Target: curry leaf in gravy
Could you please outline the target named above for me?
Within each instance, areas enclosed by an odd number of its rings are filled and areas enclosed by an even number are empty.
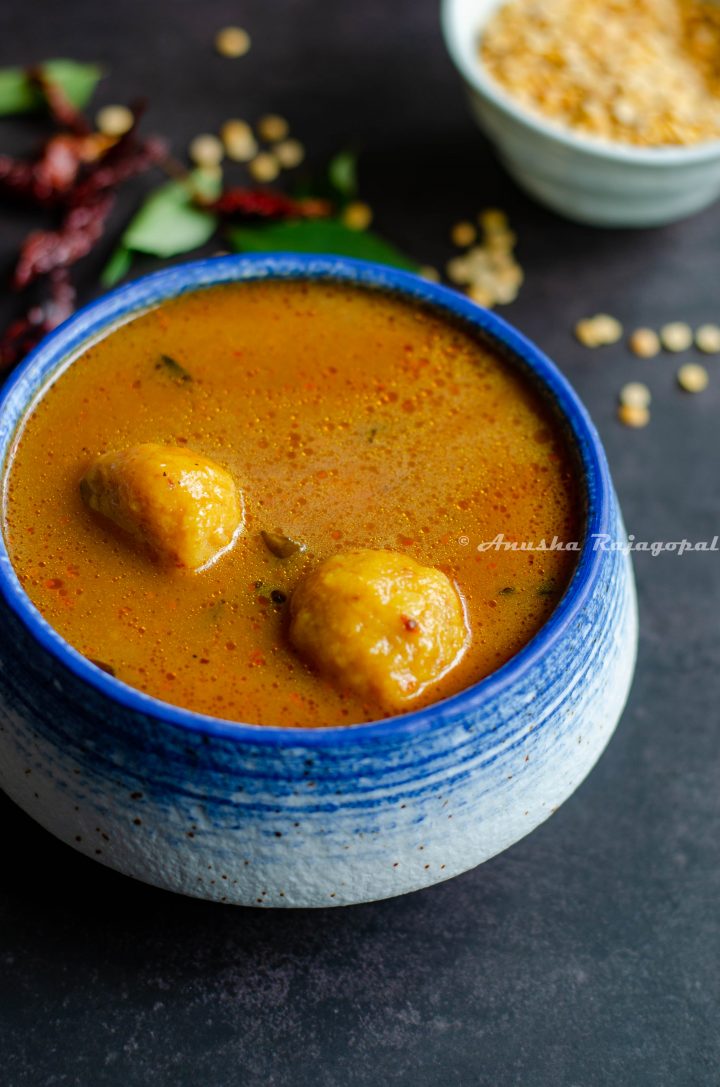
[[[187,383],[193,380],[191,374],[173,357],[162,353],[159,360],[154,367],[158,370],[163,370],[176,381]]]
[[[269,532],[264,530],[260,532],[263,541],[270,552],[275,556],[282,559],[286,559],[297,553],[305,550],[305,545],[298,542],[279,532]]]
[[[94,666],[111,676],[116,676],[116,671],[112,666],[98,659],[91,658],[87,658]]]
[[[287,251],[334,254],[372,261],[415,272],[419,266],[388,242],[373,232],[355,230],[345,226],[337,217],[311,220],[296,220],[251,227],[236,227],[229,232],[229,241],[236,250],[254,252]]]
[[[228,606],[228,601],[222,599],[211,604],[208,610],[208,615],[210,620],[214,625],[219,626],[225,614],[225,610]]]
[[[89,100],[102,74],[102,70],[98,65],[81,63],[67,59],[55,59],[46,61],[38,66],[46,80],[59,88],[70,103],[77,109],[83,108]],[[41,91],[25,69],[18,67],[0,69],[0,116],[29,112],[42,109],[46,101]]]

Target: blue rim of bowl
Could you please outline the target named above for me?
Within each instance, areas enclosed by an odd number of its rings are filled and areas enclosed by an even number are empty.
[[[590,545],[595,534],[608,532],[612,499],[612,488],[606,458],[595,427],[573,389],[552,362],[524,336],[498,316],[482,308],[459,293],[406,272],[367,262],[326,255],[282,253],[227,256],[180,264],[136,280],[83,307],[42,341],[10,378],[0,394],[0,459],[5,487],[8,462],[21,423],[28,410],[58,372],[63,370],[85,347],[125,321],[179,295],[209,286],[258,280],[319,279],[385,291],[428,306],[496,344],[523,364],[554,403],[570,432],[580,460],[587,503],[585,536],[573,577],[555,610],[531,641],[497,671],[455,695],[424,708],[372,722],[311,728],[258,725],[231,721],[197,713],[157,699],[105,673],[66,642],[44,618],[21,587],[0,531],[0,595],[38,643],[79,679],[125,709],[189,730],[239,742],[286,747],[333,747],[426,732],[448,721],[455,721],[510,688],[552,648],[580,612],[597,580],[604,552]]]
[[[441,25],[446,47],[457,70],[474,91],[483,96],[519,123],[564,146],[593,156],[632,166],[684,166],[720,158],[720,139],[710,139],[687,145],[669,145],[646,147],[592,138],[534,112],[518,101],[485,71],[483,64],[474,57],[484,24],[499,4],[489,9],[471,25],[464,25],[458,12],[460,0],[443,0],[441,10]]]

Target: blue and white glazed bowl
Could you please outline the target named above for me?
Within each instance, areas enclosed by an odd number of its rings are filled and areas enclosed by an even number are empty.
[[[25,811],[63,841],[104,864],[159,887],[217,901],[271,907],[339,905],[389,897],[427,886],[474,867],[529,833],[573,792],[598,759],[619,719],[631,681],[637,636],[634,587],[628,553],[606,545],[625,541],[620,514],[597,433],[571,387],[540,351],[499,318],[452,291],[389,268],[327,256],[263,255],[198,261],[148,276],[91,304],[46,338],[7,385],[0,402],[0,454],[5,465],[23,415],[52,378],[94,340],[133,315],[181,293],[214,284],[262,278],[323,278],[393,291],[445,313],[517,360],[555,400],[577,447],[587,502],[587,533],[574,578],[549,621],[521,652],[494,674],[445,702],[389,720],[341,728],[285,729],[214,720],[161,702],[102,672],[70,646],[44,621],[19,584],[4,544],[0,544],[0,785]]]

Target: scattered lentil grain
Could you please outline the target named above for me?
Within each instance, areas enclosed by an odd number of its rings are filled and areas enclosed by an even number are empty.
[[[120,137],[129,131],[134,123],[134,116],[131,110],[123,105],[107,105],[98,111],[95,118],[96,127],[102,134],[111,137]]]
[[[662,345],[666,350],[674,353],[678,353],[686,350],[693,344],[693,334],[690,326],[683,322],[671,322],[660,328],[660,338]]]
[[[706,354],[716,354],[720,353],[720,327],[714,324],[706,324],[697,328],[695,335],[695,343],[698,349]]]
[[[220,139],[216,136],[205,132],[193,138],[188,149],[188,154],[192,162],[203,168],[219,166],[224,156],[224,148]]]
[[[653,329],[647,328],[638,328],[631,335],[629,339],[629,345],[632,352],[637,356],[643,358],[649,358],[654,357],[660,352],[661,346],[659,336]]]
[[[244,29],[234,26],[228,26],[218,31],[215,40],[215,46],[218,53],[226,58],[235,59],[245,55],[249,51],[251,44],[250,36]]]
[[[248,165],[249,172],[255,180],[262,183],[266,182],[270,182],[276,179],[280,170],[279,164],[274,154],[267,152],[260,152]]]
[[[462,221],[457,223],[452,227],[451,234],[451,239],[454,245],[463,248],[470,246],[476,241],[477,235],[476,229],[472,223],[467,221]]]
[[[625,425],[634,428],[641,428],[647,425],[650,420],[650,413],[648,407],[641,407],[623,404],[620,404],[618,411],[618,419]]]
[[[300,165],[304,159],[305,155],[305,149],[302,143],[296,139],[289,138],[281,141],[274,146],[273,151],[280,165],[284,169],[292,169]]]
[[[585,346],[592,348],[608,345],[615,343],[622,337],[623,331],[621,323],[615,318],[606,314],[598,314],[592,317],[582,319],[577,322],[575,328],[576,338]]]
[[[249,162],[258,154],[258,145],[250,125],[245,121],[237,119],[230,119],[223,124],[221,131],[221,136],[227,155],[232,161],[241,162]]]
[[[468,259],[464,256],[458,256],[448,261],[446,268],[446,272],[450,281],[459,286],[469,284],[471,280],[470,265]]]
[[[362,231],[368,228],[372,220],[373,216],[371,208],[365,203],[359,201],[355,201],[350,203],[344,208],[341,216],[344,225],[353,230]]]
[[[289,126],[287,120],[281,116],[276,114],[267,114],[258,120],[257,129],[258,134],[262,140],[273,143],[284,140],[288,136],[289,130]]]
[[[477,304],[486,308],[491,308],[496,300],[494,292],[490,288],[478,284],[472,284],[468,287],[466,292],[469,298]]]
[[[649,408],[651,400],[651,394],[649,388],[644,383],[638,382],[629,382],[623,386],[620,392],[619,397],[621,405],[631,408]]]
[[[508,229],[508,220],[506,214],[502,210],[495,208],[485,208],[478,215],[478,222],[485,234],[500,233],[505,233]]]
[[[424,265],[419,268],[418,274],[423,278],[431,282],[440,282],[441,277],[439,272],[435,267],[428,265]]]
[[[466,287],[468,296],[478,303],[489,308],[496,303],[510,303],[516,298],[524,278],[522,270],[514,257],[515,235],[509,228],[505,214],[497,209],[486,209],[478,214],[478,221],[483,231],[481,239],[461,254],[451,259],[446,266],[448,276],[454,284]]]
[[[707,386],[709,382],[709,376],[707,371],[704,366],[696,363],[687,363],[680,367],[677,374],[678,383],[683,390],[692,393],[698,393],[704,390]]]

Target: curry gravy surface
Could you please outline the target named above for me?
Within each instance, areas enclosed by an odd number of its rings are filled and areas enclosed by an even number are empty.
[[[114,672],[123,681],[168,702],[218,717],[261,724],[295,726],[337,725],[376,719],[384,712],[312,673],[286,643],[287,598],[303,573],[332,553],[370,547],[400,550],[451,575],[465,600],[473,640],[458,666],[415,704],[424,705],[459,691],[493,671],[521,648],[549,617],[573,571],[573,552],[476,550],[502,532],[509,541],[581,540],[583,513],[572,457],[549,410],[520,373],[465,333],[431,312],[378,292],[315,282],[257,282],[204,289],[168,302],[120,327],[83,353],[44,394],[24,424],[6,485],[5,531],[14,565],[26,592],[51,624],[80,652]],[[78,482],[95,456],[144,441],[186,445],[231,470],[245,495],[247,526],[232,551],[201,573],[166,568],[84,506]],[[261,530],[280,531],[307,545],[307,552],[282,560],[270,553],[260,535]],[[161,355],[174,360],[189,376],[161,361]]]

